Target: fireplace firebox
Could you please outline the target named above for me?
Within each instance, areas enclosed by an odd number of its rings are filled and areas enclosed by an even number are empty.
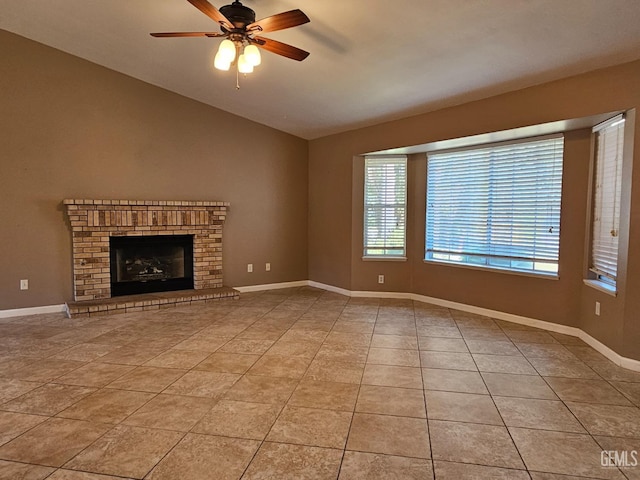
[[[193,235],[154,235],[150,236],[110,236],[111,288],[111,296],[115,296],[194,289],[193,262]]]

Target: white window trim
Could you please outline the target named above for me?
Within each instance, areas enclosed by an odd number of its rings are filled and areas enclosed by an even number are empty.
[[[404,256],[366,256],[366,255],[362,257],[363,262],[364,261],[376,261],[399,262],[406,262],[408,257]]]
[[[479,266],[464,263],[452,262],[448,262],[443,260],[423,259],[423,263],[428,264],[443,265],[443,266],[487,272],[507,274],[510,275],[530,277],[540,279],[557,281],[560,280],[560,276],[553,273],[535,272],[531,271],[531,272],[523,270],[514,270],[493,266]]]
[[[617,298],[617,291],[615,286],[606,283],[596,279],[583,279],[583,283],[588,286],[604,293],[612,296]]]

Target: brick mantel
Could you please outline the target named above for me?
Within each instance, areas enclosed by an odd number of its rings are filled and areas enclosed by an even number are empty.
[[[109,238],[115,236],[184,235],[194,235],[194,290],[223,287],[222,260],[222,230],[229,202],[195,201],[93,200],[64,199],[64,203],[72,230],[74,299],[78,301],[111,298]]]

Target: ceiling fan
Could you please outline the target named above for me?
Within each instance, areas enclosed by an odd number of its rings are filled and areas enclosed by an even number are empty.
[[[311,20],[301,10],[297,9],[270,16],[257,21],[255,13],[252,9],[243,5],[239,0],[235,0],[232,4],[223,6],[218,10],[206,0],[188,0],[191,4],[220,25],[221,32],[180,32],[150,33],[154,37],[226,37],[221,43],[214,62],[215,67],[221,70],[229,70],[231,65],[236,65],[238,73],[250,73],[261,61],[258,47],[271,52],[294,60],[301,61],[308,57],[309,52],[284,43],[257,35],[257,34],[281,30],[305,24]]]

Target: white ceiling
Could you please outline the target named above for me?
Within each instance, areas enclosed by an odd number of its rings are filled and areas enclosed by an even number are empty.
[[[221,39],[203,38],[151,38],[150,31],[217,31],[217,25],[185,0],[0,0],[0,27],[191,98],[303,138],[311,139],[485,97],[598,68],[640,58],[640,0],[279,0],[244,0],[261,18],[298,7],[312,19],[309,24],[263,35],[312,52],[306,60],[300,63],[264,51],[263,62],[254,73],[240,79],[241,89],[235,90],[235,73],[213,70],[211,61]],[[217,8],[231,1],[209,0]]]

